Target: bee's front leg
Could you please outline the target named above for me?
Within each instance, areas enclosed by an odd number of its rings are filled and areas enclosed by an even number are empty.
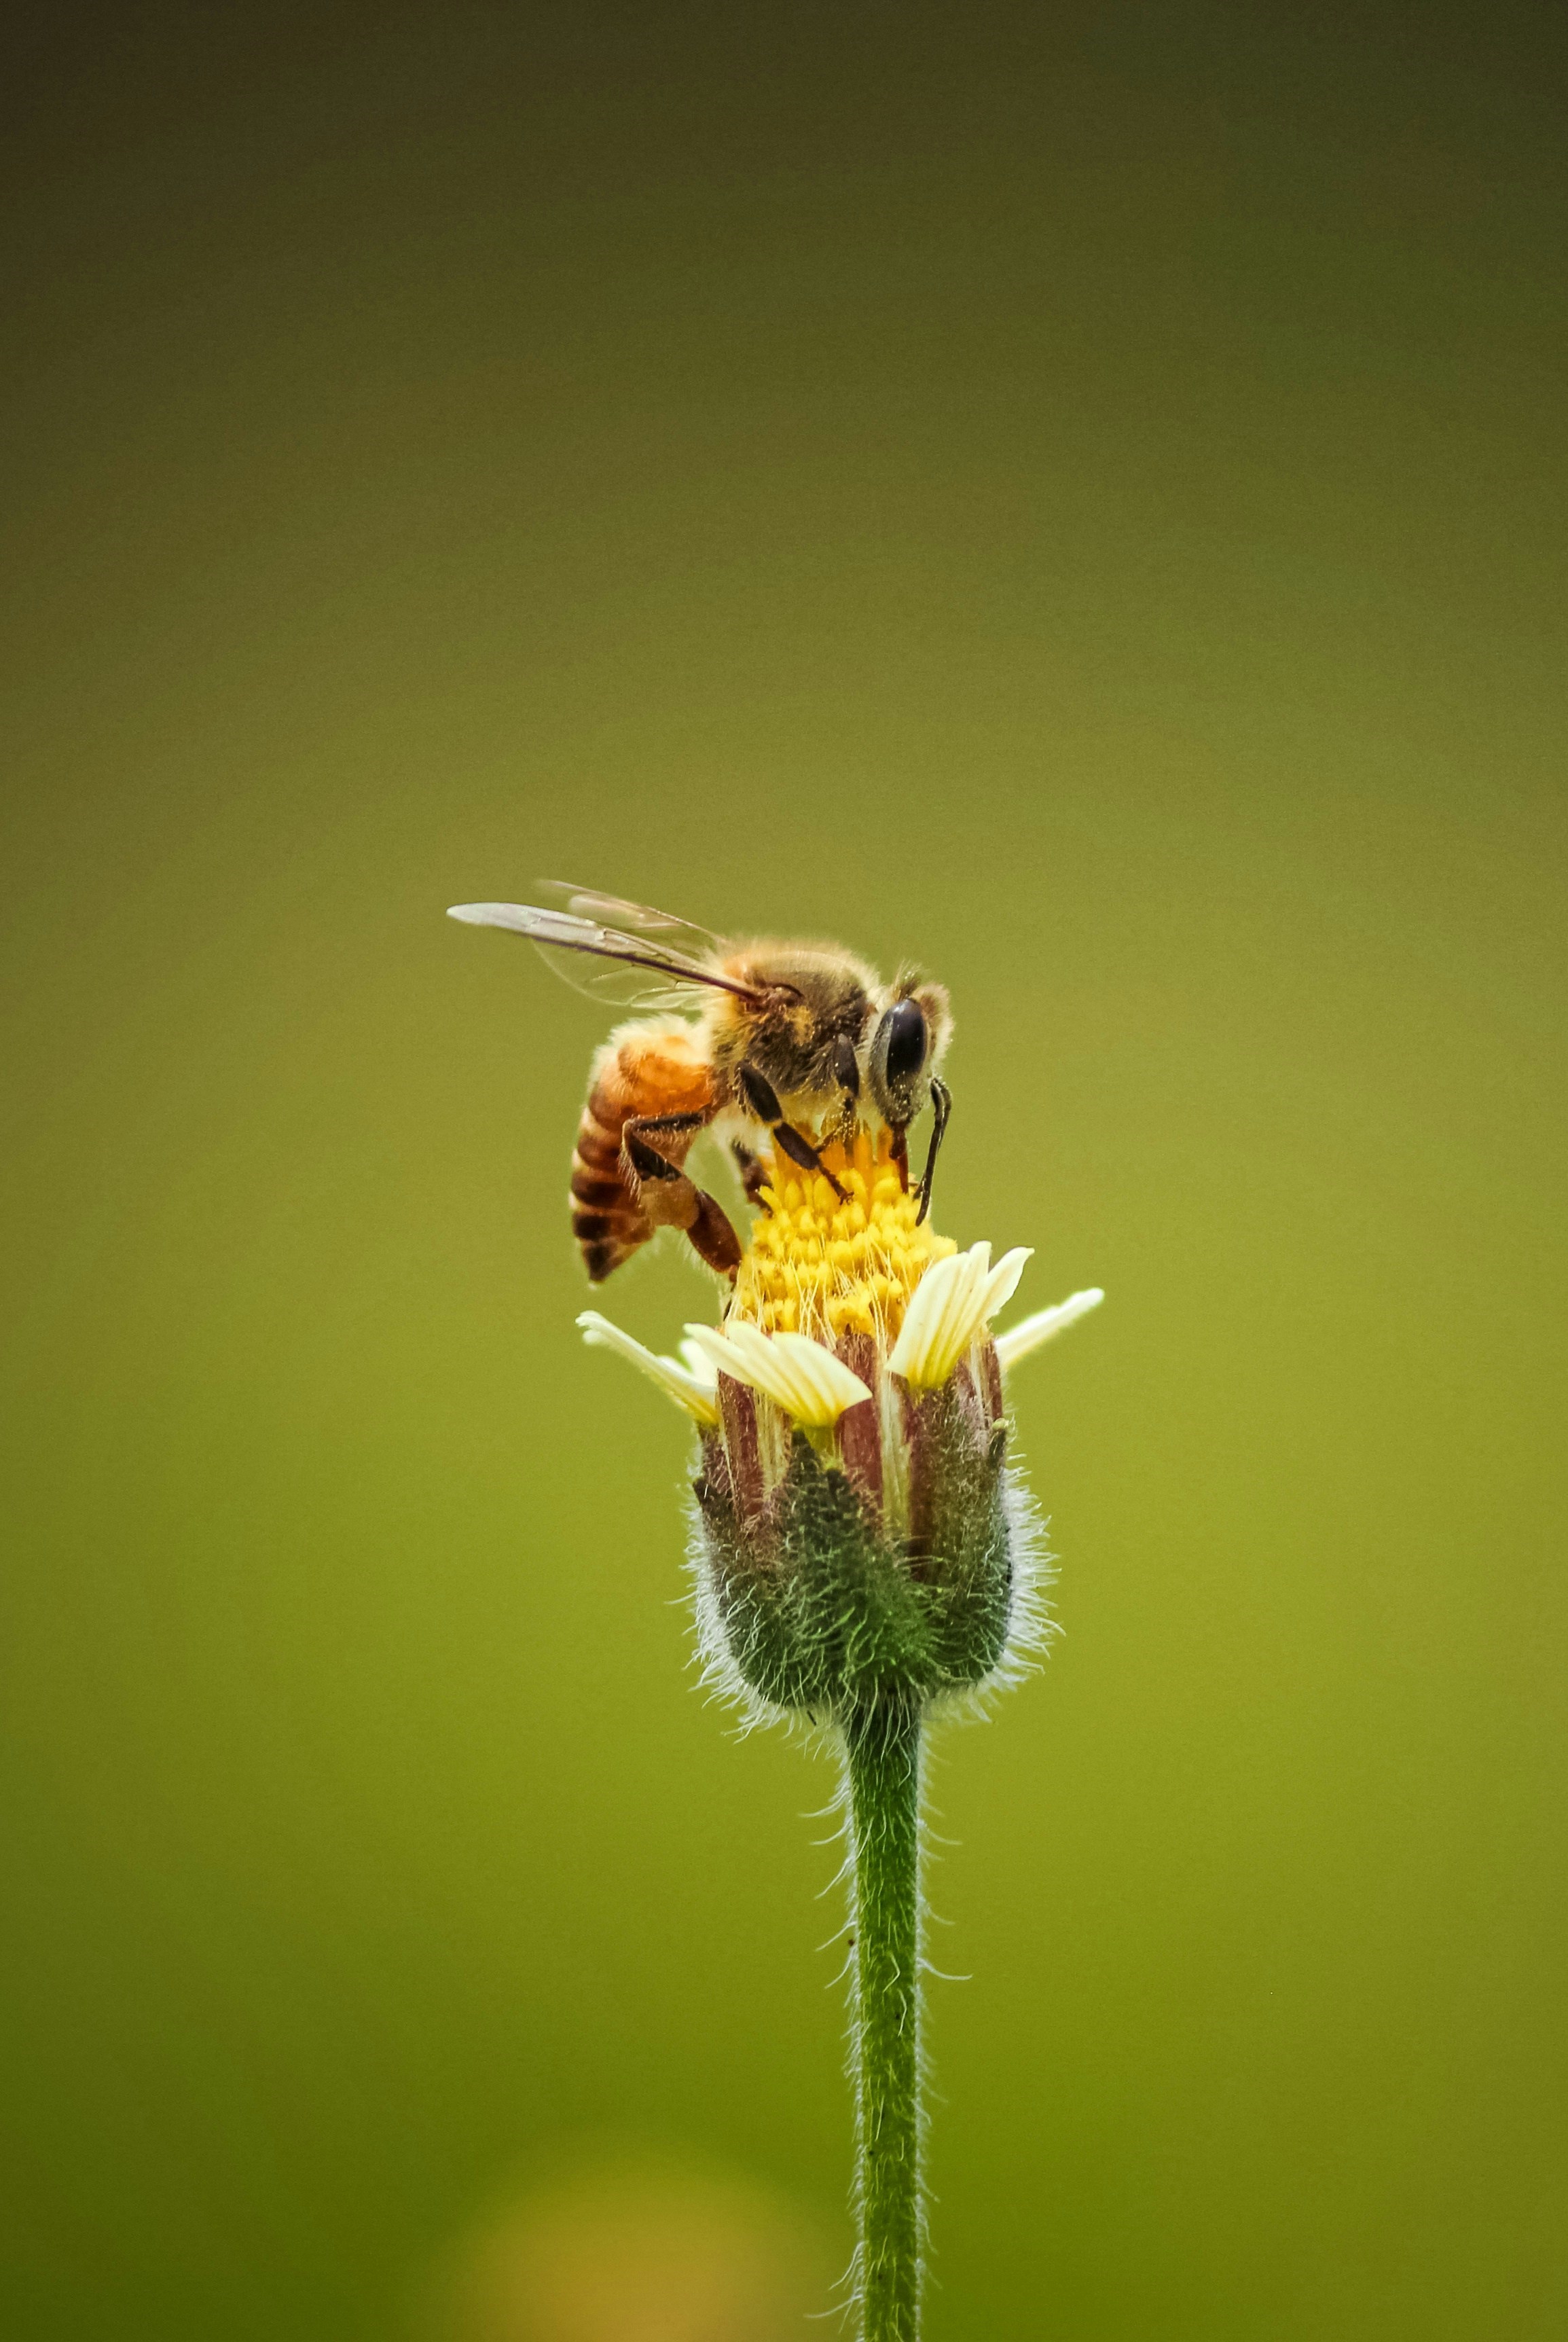
[[[654,1226],[672,1226],[683,1231],[704,1262],[721,1275],[733,1278],[742,1257],[742,1246],[728,1215],[714,1196],[697,1187],[682,1168],[654,1144],[654,1136],[674,1141],[683,1156],[693,1136],[712,1118],[708,1113],[629,1118],[623,1131],[623,1156],[643,1211]]]
[[[904,1192],[909,1193],[907,1124],[890,1125],[890,1157],[896,1171]]]
[[[755,1117],[768,1126],[778,1150],[799,1166],[824,1176],[841,1201],[848,1201],[847,1191],[822,1159],[821,1151],[808,1137],[784,1118],[782,1105],[769,1080],[754,1067],[748,1065],[740,1066],[737,1079],[747,1107]]]
[[[946,1131],[951,1110],[951,1093],[941,1080],[933,1076],[930,1086],[934,1117],[932,1136],[924,1169],[918,1186],[920,1200],[916,1225],[925,1219],[929,1211],[934,1165]]]

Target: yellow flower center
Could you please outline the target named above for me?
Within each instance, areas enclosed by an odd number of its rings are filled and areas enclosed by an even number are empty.
[[[823,1146],[822,1160],[846,1192],[842,1201],[823,1174],[801,1171],[776,1153],[765,1159],[771,1180],[762,1190],[763,1212],[753,1225],[750,1245],[737,1273],[729,1316],[751,1322],[766,1333],[796,1332],[832,1345],[848,1332],[865,1332],[884,1345],[895,1339],[910,1297],[931,1263],[956,1251],[954,1242],[917,1223],[918,1197],[905,1191],[885,1129],[875,1136],[858,1131],[851,1149],[835,1140]]]

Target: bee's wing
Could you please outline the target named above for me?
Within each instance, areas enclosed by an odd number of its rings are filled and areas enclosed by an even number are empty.
[[[709,958],[666,945],[652,936],[625,932],[574,912],[510,904],[479,903],[452,906],[448,915],[467,924],[494,926],[524,935],[539,948],[547,964],[575,989],[624,1005],[643,1007],[690,1006],[692,987],[724,990],[750,1001],[759,996],[752,988],[724,976]],[[584,959],[605,963],[601,966],[583,967]],[[581,901],[608,902],[608,898],[577,897]]]
[[[616,931],[654,938],[660,947],[704,966],[718,963],[734,955],[734,944],[709,929],[658,909],[568,882],[546,880],[536,882],[544,901],[570,915]]]

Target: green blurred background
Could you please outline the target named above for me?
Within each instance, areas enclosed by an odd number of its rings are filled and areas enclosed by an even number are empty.
[[[982,5],[125,9],[41,11],[7,66],[5,1367],[5,2331],[32,2342],[385,2342],[426,2330],[431,2284],[488,2209],[611,2150],[761,2193],[841,2258],[849,2147],[820,1759],[776,1736],[735,1743],[694,1687],[680,1592],[681,1424],[571,1326],[586,1297],[564,1224],[565,1166],[597,1016],[508,940],[449,926],[442,907],[562,874],[730,926],[834,933],[884,963],[918,954],[956,998],[944,1229],[1038,1248],[1019,1306],[1102,1282],[1104,1313],[1019,1376],[1019,1432],[1061,1556],[1064,1636],[1042,1677],[941,1751],[940,1963],[974,1979],[935,1987],[936,2342],[1532,2337],[1565,2331],[1563,1405],[1565,45],[1548,8]],[[605,1306],[662,1347],[704,1288],[675,1252],[617,1279]]]

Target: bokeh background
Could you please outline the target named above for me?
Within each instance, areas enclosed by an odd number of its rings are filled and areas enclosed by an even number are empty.
[[[713,2218],[724,2265],[832,2272],[846,2250],[847,2121],[821,1760],[780,1737],[734,1742],[688,1671],[678,1504],[684,1435],[658,1396],[586,1351],[562,1196],[587,1057],[603,1026],[521,946],[441,917],[556,874],[662,902],[715,926],[835,934],[886,963],[911,954],[952,986],[957,1111],[939,1193],[951,1234],[1037,1248],[1023,1302],[1095,1281],[1102,1314],[1020,1375],[1019,1433],[1061,1556],[1064,1630],[1042,1676],[942,1746],[934,2342],[1526,2342],[1567,2328],[1563,2010],[1564,254],[1563,19],[1543,5],[69,7],[12,28],[5,181],[4,2327],[29,2342],[483,2342],[631,2334],[488,2285],[511,2237],[604,2276],[621,2236]],[[702,1277],[675,1253],[646,1260],[608,1290],[622,1322],[664,1347]],[[714,2312],[703,2342],[773,2332]]]

